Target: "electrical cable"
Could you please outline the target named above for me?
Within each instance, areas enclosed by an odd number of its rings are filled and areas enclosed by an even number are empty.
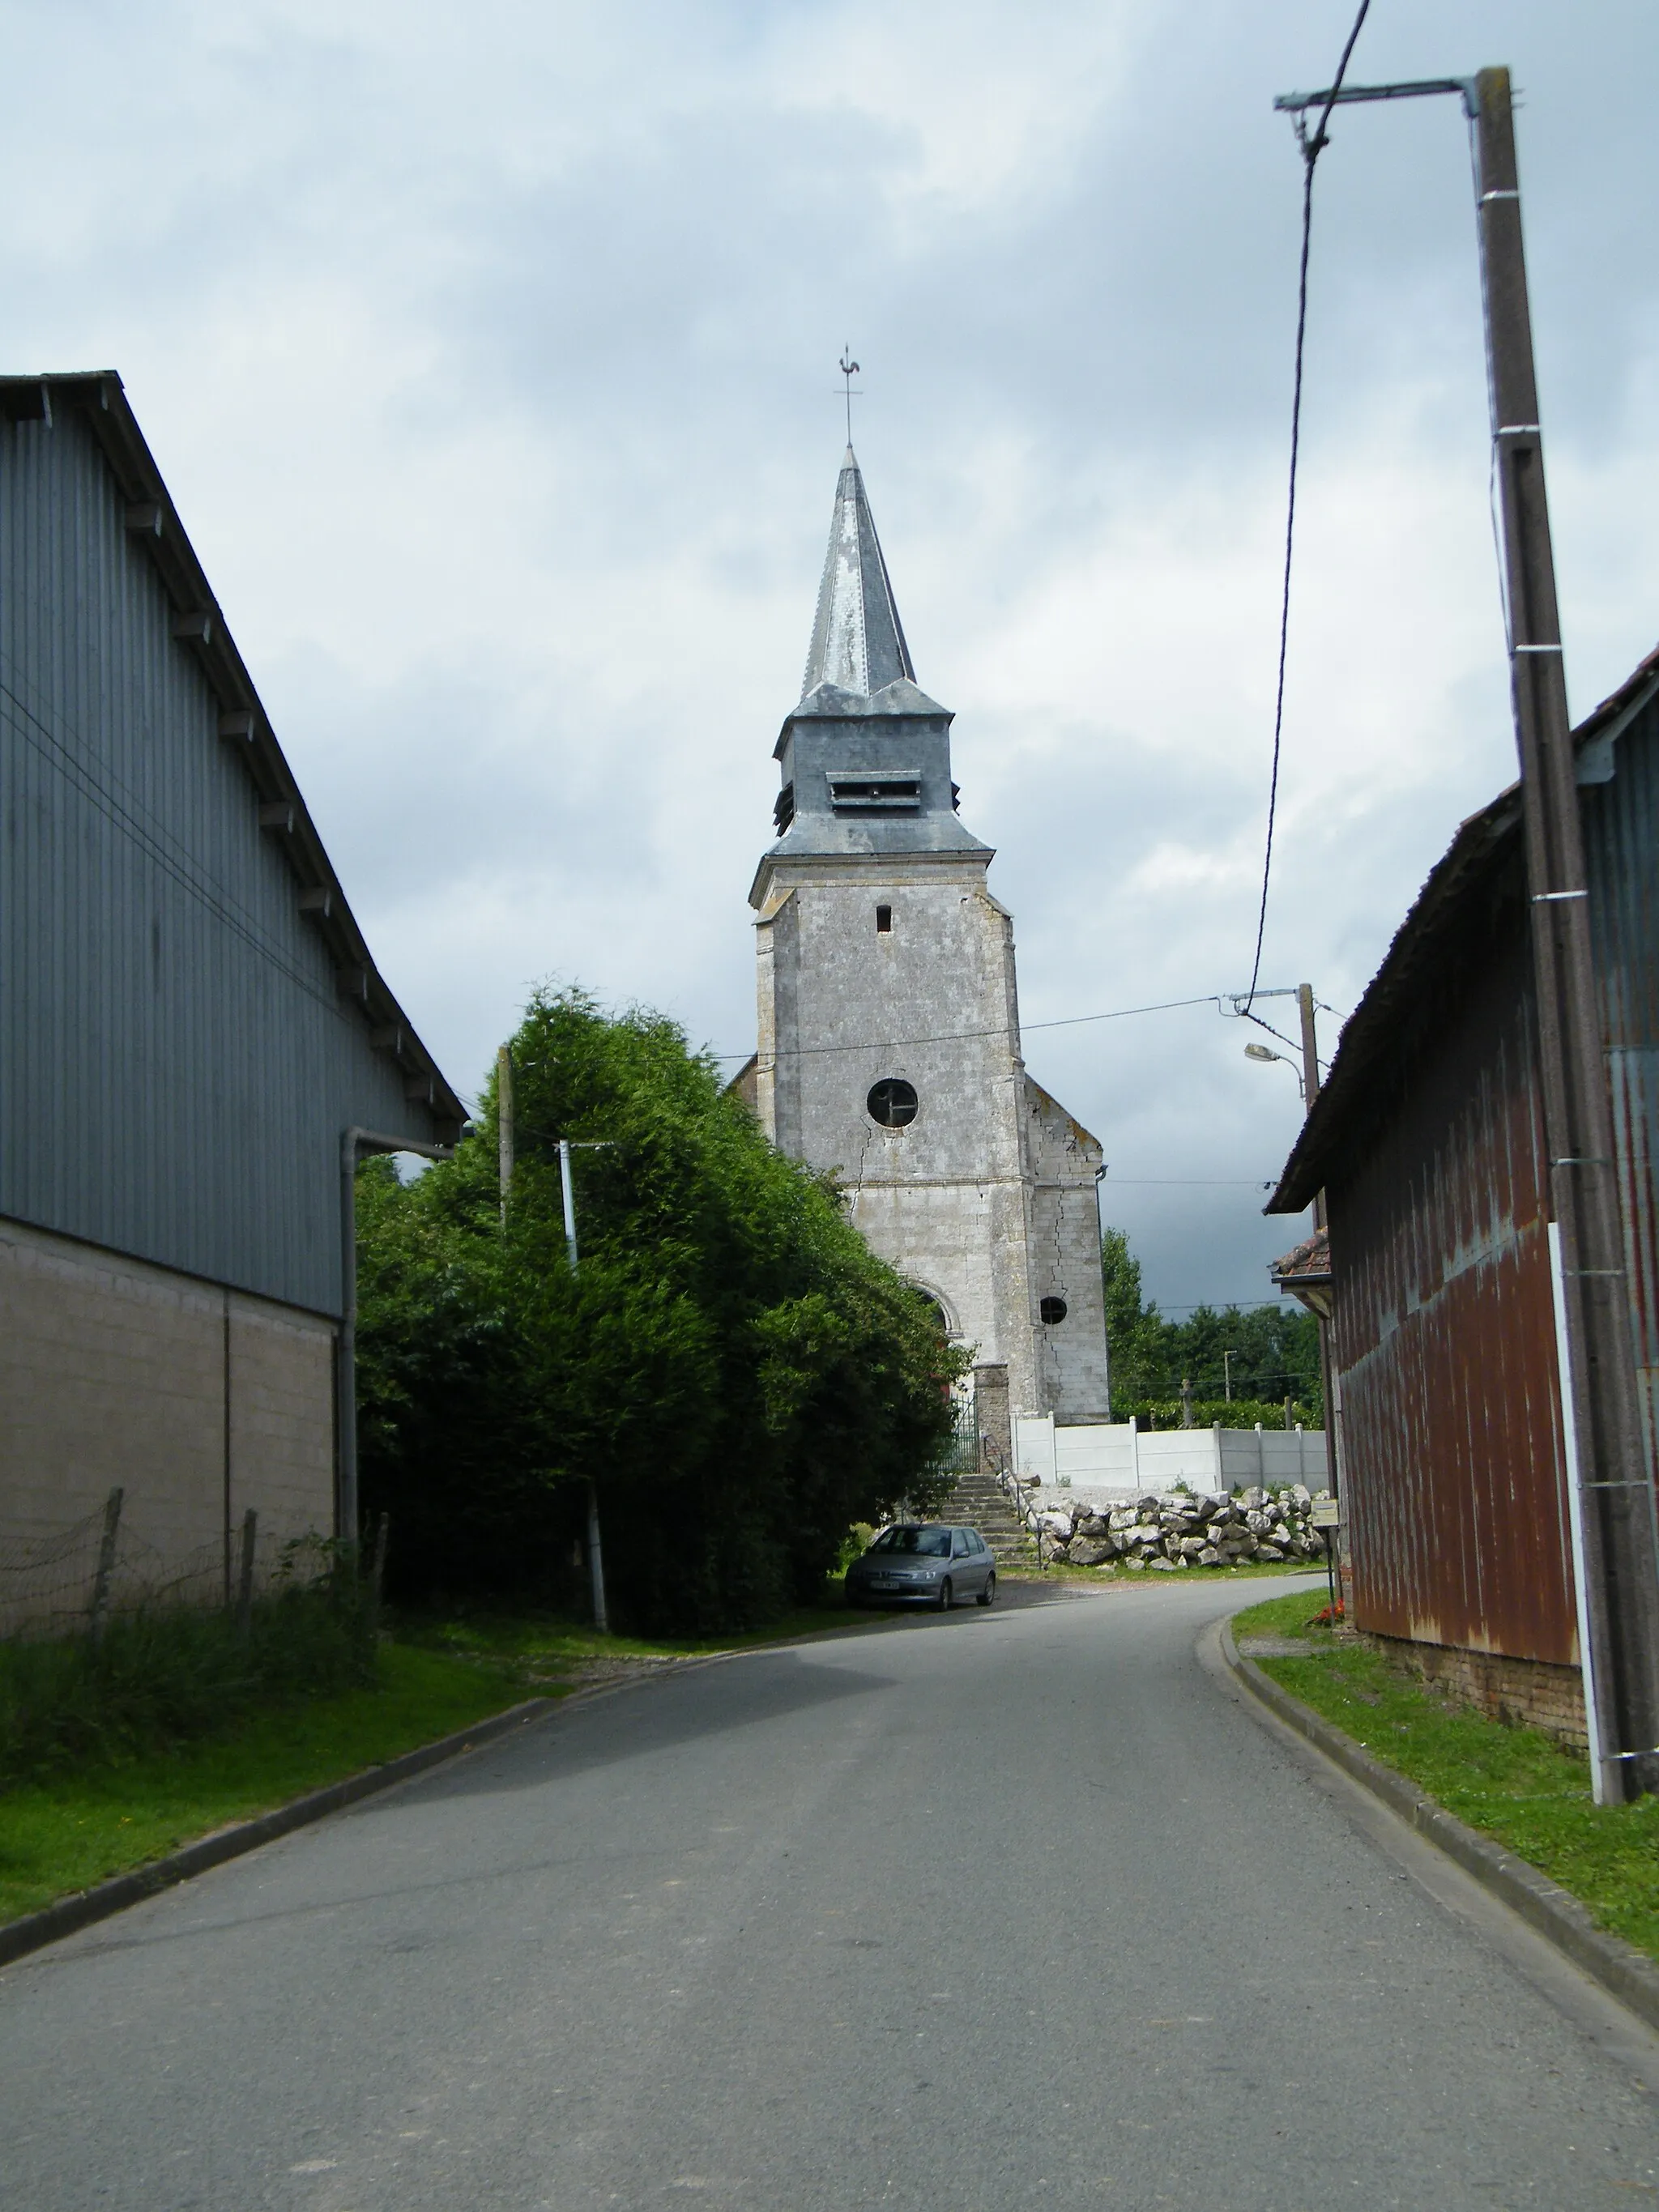
[[[1298,1043],[1251,1012],[1246,1007],[1242,1017],[1252,1022],[1279,1041],[1299,1054],[1300,1047]]]
[[[769,1061],[839,1053],[893,1050],[912,1046],[952,1042],[1008,1034],[1006,1024],[991,1028],[814,1047],[798,1047],[765,1055]],[[1158,1002],[1093,1014],[1020,1024],[1021,1036],[1036,1031],[1125,1018],[1152,1012],[1213,1005],[1222,1011],[1222,1000],[1233,994],[1212,993],[1174,1001]],[[714,1060],[745,1060],[760,1056],[751,1051],[712,1053]]]
[[[1276,817],[1285,690],[1292,557],[1300,440],[1314,175],[1318,155],[1327,143],[1327,127],[1371,0],[1362,0],[1317,124],[1310,137],[1300,112],[1295,121],[1304,166],[1288,491],[1274,724],[1262,880],[1251,982],[1243,1012],[1248,1014],[1255,995],[1263,947]]]

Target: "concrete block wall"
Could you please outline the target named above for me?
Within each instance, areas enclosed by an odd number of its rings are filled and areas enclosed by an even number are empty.
[[[124,1488],[123,1526],[172,1560],[220,1539],[250,1505],[258,1510],[262,1534],[281,1539],[313,1530],[332,1534],[334,1505],[334,1325],[326,1319],[0,1219],[0,1537],[25,1542],[46,1537],[100,1508],[113,1486]]]

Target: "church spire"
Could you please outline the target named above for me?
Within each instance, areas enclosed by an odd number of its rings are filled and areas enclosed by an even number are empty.
[[[822,684],[868,696],[902,678],[915,683],[914,671],[858,464],[849,442],[839,478],[829,544],[802,693],[803,701]]]

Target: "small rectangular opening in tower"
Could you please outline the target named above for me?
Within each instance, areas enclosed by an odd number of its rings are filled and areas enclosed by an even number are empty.
[[[831,769],[826,772],[832,809],[837,812],[917,812],[921,809],[922,780],[920,769]]]
[[[876,910],[876,927],[878,933],[890,933],[892,927],[892,909],[890,904],[878,904]]]

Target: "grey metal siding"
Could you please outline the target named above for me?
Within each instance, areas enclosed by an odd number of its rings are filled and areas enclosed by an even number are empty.
[[[340,1312],[337,1155],[342,1127],[356,1122],[423,1139],[430,1126],[405,1100],[401,1071],[372,1048],[365,1018],[337,997],[333,966],[318,932],[298,911],[298,884],[275,839],[258,827],[258,793],[218,728],[219,706],[191,648],[173,635],[173,611],[154,568],[125,530],[125,501],[88,428],[72,413],[46,423],[0,424],[0,1213],[304,1308]]]

